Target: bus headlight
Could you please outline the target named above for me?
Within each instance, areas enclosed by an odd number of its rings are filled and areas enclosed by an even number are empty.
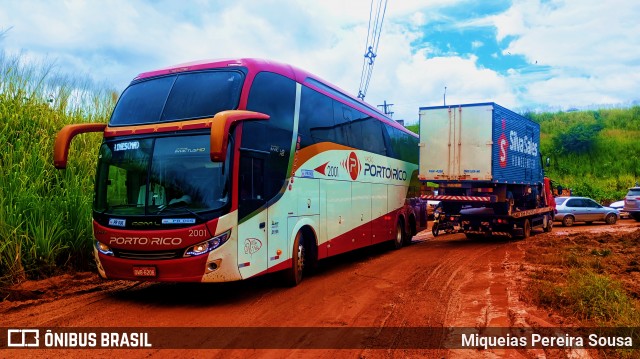
[[[109,247],[105,244],[98,241],[96,241],[95,246],[98,251],[99,252],[105,255],[113,256],[114,255],[113,252],[110,247]]]
[[[228,240],[230,236],[231,230],[229,230],[215,237],[203,242],[199,243],[188,248],[184,253],[183,257],[197,256],[205,254],[217,248],[223,244]]]

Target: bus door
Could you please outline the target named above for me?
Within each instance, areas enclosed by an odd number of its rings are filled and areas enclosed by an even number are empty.
[[[238,237],[238,267],[242,277],[246,278],[266,270],[268,261],[267,254],[267,232],[270,228],[267,215],[265,193],[265,166],[267,154],[257,150],[241,149],[239,181],[239,214]]]

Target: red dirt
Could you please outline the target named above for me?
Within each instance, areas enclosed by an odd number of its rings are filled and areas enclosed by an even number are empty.
[[[422,327],[509,327],[552,326],[572,321],[523,303],[519,292],[526,277],[524,267],[526,246],[537,238],[566,240],[576,233],[591,235],[605,231],[615,236],[640,229],[640,223],[626,219],[613,226],[601,225],[576,225],[570,228],[556,227],[551,234],[538,233],[526,241],[488,240],[467,240],[461,234],[442,235],[434,239],[429,230],[420,233],[409,247],[394,252],[377,246],[323,261],[315,275],[308,277],[296,288],[282,288],[274,275],[235,283],[211,284],[139,283],[122,281],[102,281],[93,273],[66,275],[35,282],[26,282],[12,288],[9,295],[0,305],[0,327],[216,327],[387,327],[391,328]],[[508,357],[512,358],[549,357],[589,357],[587,351],[498,350],[395,349],[305,350],[159,350],[102,350],[43,349],[39,350],[11,350],[0,353],[0,357],[78,357],[115,355],[133,358],[160,357],[317,357],[322,358],[349,357],[372,358],[385,357]]]

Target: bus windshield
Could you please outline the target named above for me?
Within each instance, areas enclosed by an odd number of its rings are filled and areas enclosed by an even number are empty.
[[[175,214],[178,209],[187,212],[202,212],[222,209],[229,201],[229,158],[223,163],[211,162],[209,156],[209,135],[204,135],[121,140],[103,143],[99,153],[94,210],[102,213],[122,215],[137,215],[167,213]]]
[[[133,83],[122,94],[113,112],[108,126],[123,126],[177,121],[210,117],[221,111],[235,109],[238,104],[244,76],[241,71],[209,71],[203,72],[184,73],[160,77]]]

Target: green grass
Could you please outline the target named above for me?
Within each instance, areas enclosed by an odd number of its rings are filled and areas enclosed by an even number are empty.
[[[0,153],[0,284],[9,284],[27,278],[37,278],[51,274],[61,269],[89,269],[92,241],[91,218],[91,205],[96,156],[101,137],[98,133],[76,137],[71,147],[68,170],[58,171],[53,166],[53,146],[57,132],[66,124],[86,122],[106,122],[116,97],[113,91],[95,86],[84,80],[60,76],[53,67],[45,64],[25,64],[19,56],[9,56],[0,52],[0,143],[3,147]]]

